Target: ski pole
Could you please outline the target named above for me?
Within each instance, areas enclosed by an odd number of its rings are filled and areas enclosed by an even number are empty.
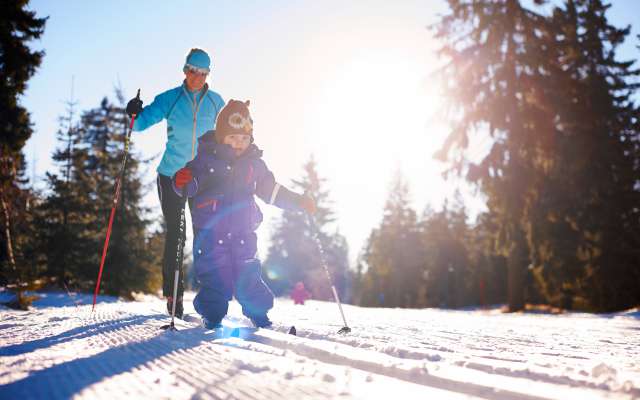
[[[161,329],[174,331],[177,330],[174,323],[177,298],[178,284],[179,279],[180,267],[183,261],[184,235],[186,222],[185,221],[185,204],[184,204],[180,211],[179,232],[178,242],[176,252],[176,259],[174,276],[173,295],[172,299],[171,320],[170,324],[162,326]],[[182,191],[182,197],[185,198],[186,194],[186,186]]]
[[[331,287],[333,294],[335,300],[339,308],[342,318],[344,325],[338,332],[338,334],[346,334],[351,332],[351,328],[349,328],[345,317],[339,297],[335,286],[333,283],[327,264],[326,259],[319,235],[319,229],[315,220],[310,214],[307,214],[309,221],[318,250],[320,254],[320,260],[326,274],[327,279]]]
[[[93,299],[92,312],[94,311],[96,303],[97,296],[99,289],[105,261],[115,213],[118,203],[122,181],[124,177],[126,162],[128,154],[130,138],[135,120],[136,116],[137,115],[133,114],[131,120],[128,131],[125,137],[124,155],[122,160],[121,169],[116,182],[114,197],[107,230],[105,242],[104,241],[102,256],[94,294]],[[136,98],[140,100],[140,89],[138,89]]]

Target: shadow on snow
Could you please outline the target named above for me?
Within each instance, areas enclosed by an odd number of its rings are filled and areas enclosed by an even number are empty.
[[[61,363],[48,368],[30,373],[27,377],[5,385],[0,385],[0,398],[70,398],[95,383],[131,370],[138,366],[157,359],[178,350],[183,350],[197,346],[206,339],[199,328],[180,329],[180,340],[173,340],[171,334],[158,329],[158,335],[146,341],[131,343],[108,349],[95,355]],[[80,327],[50,338],[42,339],[2,349],[1,354],[6,355],[23,354],[33,350],[108,331],[125,329],[129,326],[139,324],[148,319],[165,319],[161,316],[141,316]]]

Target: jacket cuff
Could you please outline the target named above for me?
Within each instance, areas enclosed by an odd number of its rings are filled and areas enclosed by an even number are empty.
[[[279,208],[286,209],[292,211],[303,211],[303,208],[301,206],[302,196],[280,185],[277,195],[274,199],[273,204]]]
[[[175,179],[172,179],[172,187],[174,191],[179,197],[183,197],[183,195],[190,198],[195,196],[198,190],[198,185],[197,180],[194,178],[189,182],[181,189],[177,188],[175,183]]]

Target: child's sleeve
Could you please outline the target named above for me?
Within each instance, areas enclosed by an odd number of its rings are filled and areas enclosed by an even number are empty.
[[[302,196],[296,193],[291,191],[282,185],[277,183],[273,174],[262,160],[260,160],[259,169],[260,170],[257,176],[256,195],[266,203],[274,205],[279,208],[294,211],[302,211],[300,204],[302,200]]]

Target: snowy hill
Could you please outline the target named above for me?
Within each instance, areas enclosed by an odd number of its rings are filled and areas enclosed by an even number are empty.
[[[259,330],[247,338],[219,337],[195,323],[177,322],[178,332],[161,331],[160,327],[168,322],[162,301],[152,296],[133,303],[102,297],[92,315],[90,297],[78,297],[76,306],[67,294],[47,294],[31,311],[23,312],[0,307],[0,399],[55,398],[112,398],[314,399],[333,398],[388,399],[400,396],[404,399],[585,399],[604,398],[623,399],[640,398],[640,316],[637,311],[610,315],[568,314],[556,316],[541,314],[503,314],[497,311],[469,311],[373,309],[345,305],[345,314],[352,329],[352,334],[342,336],[335,333],[343,326],[336,304],[314,301],[298,307],[285,299],[279,299],[270,315],[276,324],[276,330]],[[248,325],[236,302],[232,302],[225,326]],[[291,323],[298,329],[297,337],[285,333]],[[185,301],[187,312],[193,312],[190,294]]]

